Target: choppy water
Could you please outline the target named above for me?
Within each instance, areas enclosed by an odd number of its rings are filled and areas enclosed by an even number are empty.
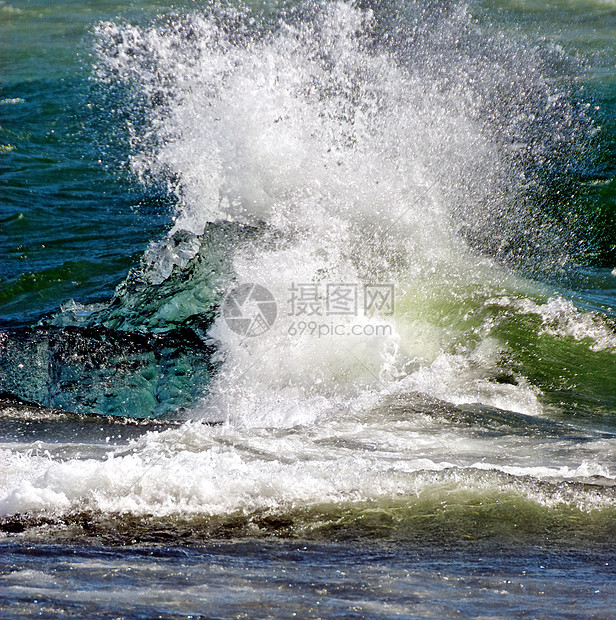
[[[616,302],[614,192],[616,4],[607,1],[550,3],[498,2],[252,3],[247,7],[189,3],[0,3],[0,168],[0,393],[0,512],[3,532],[2,598],[9,616],[107,613],[129,617],[174,616],[396,616],[581,617],[610,617],[615,600],[612,573],[616,527]]]

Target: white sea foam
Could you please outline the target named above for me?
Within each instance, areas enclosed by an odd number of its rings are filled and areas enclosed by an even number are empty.
[[[194,422],[172,431],[149,433],[128,447],[117,448],[103,459],[71,459],[60,461],[41,456],[26,455],[16,450],[3,450],[0,459],[0,515],[30,512],[63,513],[80,509],[155,515],[186,514],[216,515],[261,510],[288,510],[328,503],[402,498],[427,492],[437,481],[457,480],[461,487],[495,492],[511,490],[545,504],[554,503],[554,494],[547,488],[543,496],[536,488],[509,480],[506,474],[520,478],[582,480],[594,475],[610,481],[615,476],[601,463],[570,453],[563,457],[565,443],[534,440],[531,448],[526,441],[503,437],[500,443],[442,429],[431,436],[425,432],[420,421],[408,422],[401,420],[392,425],[328,421],[308,430],[304,427],[282,431],[224,428],[216,430]],[[563,503],[587,502],[589,497],[570,494]],[[609,505],[609,497],[602,498],[598,493],[593,508]],[[540,450],[543,464],[525,462]],[[485,479],[483,471],[502,473]],[[613,443],[604,447],[613,450]]]
[[[542,322],[542,332],[561,337],[570,337],[578,341],[587,341],[591,349],[595,351],[606,350],[616,351],[616,332],[606,324],[605,320],[599,313],[578,310],[571,301],[558,297],[552,297],[544,303],[539,304],[530,299],[520,299],[515,302],[516,309],[522,313],[540,315]]]

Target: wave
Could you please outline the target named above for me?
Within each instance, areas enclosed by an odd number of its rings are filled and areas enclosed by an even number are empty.
[[[160,523],[181,516],[235,532],[285,522],[290,536],[312,531],[375,530],[428,528],[435,512],[449,528],[469,515],[494,529],[511,509],[511,527],[546,518],[557,531],[561,516],[574,525],[609,521],[614,507],[612,460],[616,331],[606,314],[576,307],[544,275],[569,269],[594,254],[592,236],[583,231],[592,216],[576,206],[577,178],[596,130],[587,109],[564,78],[576,69],[559,50],[509,40],[492,28],[479,26],[464,3],[305,3],[270,12],[210,5],[205,12],[163,18],[154,24],[102,23],[96,28],[94,78],[113,100],[131,140],[130,168],[142,184],[164,185],[176,212],[168,236],[152,244],[109,302],[90,307],[71,302],[36,326],[0,333],[0,390],[42,405],[76,413],[190,421],[105,447],[101,458],[100,438],[77,456],[63,442],[26,442],[3,449],[1,506],[5,529],[27,527],[28,519],[72,519],[131,514]]]
[[[109,452],[103,445],[101,456],[71,454],[70,442],[34,441],[11,450],[2,449],[3,496],[0,505],[3,531],[16,532],[45,524],[82,535],[100,535],[121,541],[128,523],[134,536],[154,540],[159,533],[176,527],[175,536],[192,530],[191,537],[262,535],[320,538],[368,536],[402,539],[424,536],[487,537],[498,535],[526,541],[550,531],[555,539],[575,534],[593,539],[613,531],[614,475],[596,459],[601,450],[610,451],[614,436],[586,433],[567,425],[503,414],[493,410],[454,407],[431,400],[410,405],[404,398],[345,419],[279,430],[249,428],[211,427],[196,422],[161,430],[155,427]],[[100,431],[104,434],[131,431],[118,425]],[[529,452],[542,457],[529,464]]]
[[[548,287],[515,274],[521,270],[555,271],[573,263],[593,248],[579,233],[586,220],[570,198],[555,202],[574,181],[596,129],[586,110],[560,76],[575,69],[559,50],[511,41],[490,28],[477,26],[464,3],[307,3],[273,13],[210,5],[204,14],[179,15],[145,26],[106,22],[97,26],[95,79],[114,96],[131,141],[130,167],[143,183],[165,184],[177,207],[169,237],[153,244],[107,306],[84,308],[72,303],[42,325],[76,329],[91,355],[104,354],[96,330],[119,330],[116,340],[185,330],[189,362],[179,362],[165,345],[145,347],[157,357],[153,363],[127,361],[123,402],[104,393],[107,376],[93,381],[85,363],[65,371],[98,394],[92,401],[70,393],[53,346],[41,349],[33,341],[46,337],[44,328],[3,335],[5,342],[33,340],[24,357],[14,356],[13,344],[1,350],[10,375],[0,388],[49,407],[133,416],[157,416],[190,406],[202,395],[214,394],[223,420],[235,415],[222,400],[270,398],[275,392],[326,396],[386,388],[406,377],[408,387],[459,403],[474,395],[484,404],[524,412],[539,411],[536,397],[547,381],[532,388],[526,380],[529,369],[507,361],[518,356],[498,331],[514,312],[525,330],[529,313],[543,316],[543,325],[532,333],[594,341],[593,348],[612,349],[613,326],[568,306]],[[258,339],[237,338],[219,307],[235,284],[256,283],[269,291],[277,309],[278,323]],[[395,311],[385,317],[361,307],[373,284],[390,290]],[[328,290],[354,297],[354,316],[329,310]],[[179,376],[176,399],[148,376],[165,374],[168,367]],[[312,314],[296,314],[293,295],[313,294]],[[19,364],[40,369],[37,381],[19,373]],[[494,376],[509,376],[509,386],[494,385]],[[269,367],[252,367],[262,353]],[[71,341],[70,332],[59,332],[55,339]],[[433,391],[420,376],[432,375]]]

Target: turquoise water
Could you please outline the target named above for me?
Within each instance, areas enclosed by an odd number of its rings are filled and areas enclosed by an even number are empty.
[[[454,617],[611,617],[614,600],[616,393],[616,187],[616,4],[610,0],[548,2],[369,2],[212,4],[204,2],[0,2],[0,442],[1,604],[5,617],[83,615],[199,617]]]

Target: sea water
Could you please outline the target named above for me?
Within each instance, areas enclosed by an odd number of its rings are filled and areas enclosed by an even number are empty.
[[[0,304],[0,513],[3,535],[0,585],[4,617],[105,614],[116,617],[451,617],[611,617],[616,602],[614,580],[616,401],[616,241],[614,189],[616,6],[611,0],[568,2],[389,2],[216,3],[1,2],[0,167]]]

